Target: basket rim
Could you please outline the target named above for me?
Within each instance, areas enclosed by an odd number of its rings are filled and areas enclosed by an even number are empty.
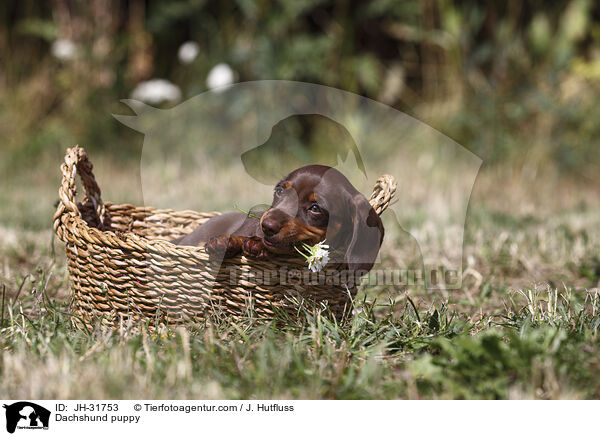
[[[61,220],[61,226],[67,229],[59,235],[60,240],[67,243],[71,237],[75,243],[84,241],[91,244],[99,244],[108,246],[112,248],[119,248],[129,250],[145,251],[159,255],[174,255],[178,258],[210,263],[215,263],[206,252],[203,246],[189,246],[177,245],[165,239],[150,239],[139,235],[134,232],[122,232],[110,230],[102,230],[90,226],[80,217],[69,216],[66,223]],[[277,264],[282,266],[292,264],[305,264],[304,260],[295,256],[282,256],[266,260],[257,259],[242,255],[231,258],[219,259],[216,263],[245,264],[261,267]],[[80,231],[72,231],[68,221],[73,220],[75,228]]]

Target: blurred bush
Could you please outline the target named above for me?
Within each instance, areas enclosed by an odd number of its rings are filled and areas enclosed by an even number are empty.
[[[206,79],[214,65],[226,63],[237,81],[282,79],[312,82],[341,88],[384,102],[425,121],[483,157],[489,165],[508,163],[535,173],[540,166],[554,166],[571,173],[593,175],[600,156],[600,109],[596,103],[600,86],[600,4],[587,0],[555,2],[509,0],[504,2],[410,0],[406,1],[241,0],[231,1],[181,0],[54,0],[47,2],[25,0],[0,3],[0,135],[5,139],[1,147],[4,162],[35,159],[47,152],[61,154],[64,147],[77,142],[121,156],[138,156],[142,138],[113,119],[110,114],[125,112],[118,99],[128,98],[138,83],[153,78],[166,78],[182,89],[184,99],[207,90]],[[185,41],[196,42],[198,50],[183,58],[177,52]]]

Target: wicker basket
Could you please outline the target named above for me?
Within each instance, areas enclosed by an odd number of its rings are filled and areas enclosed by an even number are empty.
[[[167,241],[188,233],[218,212],[207,213],[138,207],[128,204],[102,203],[100,190],[91,171],[93,167],[84,149],[78,146],[67,150],[64,163],[61,167],[63,177],[59,192],[60,200],[54,218],[54,230],[65,246],[72,289],[71,312],[76,325],[93,325],[99,321],[115,326],[127,319],[149,321],[151,325],[201,321],[216,313],[231,317],[243,317],[251,313],[258,317],[271,318],[280,308],[292,314],[297,311],[299,304],[326,304],[336,317],[341,318],[347,313],[357,289],[321,283],[309,286],[300,286],[288,278],[301,276],[307,271],[305,261],[299,257],[277,258],[265,261],[240,256],[220,262],[211,261],[202,247],[177,246]],[[370,202],[379,215],[384,211],[395,193],[396,185],[393,176],[383,176],[377,180]],[[82,178],[85,194],[80,204],[76,202],[76,173]],[[287,275],[283,279],[271,271],[286,271]],[[257,273],[262,273],[263,280],[256,281]],[[264,279],[270,271],[269,281]]]

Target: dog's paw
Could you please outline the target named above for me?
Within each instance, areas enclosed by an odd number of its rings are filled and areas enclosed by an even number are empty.
[[[229,236],[217,236],[209,239],[205,245],[205,249],[209,256],[214,257],[221,257],[228,258],[233,257],[241,251],[241,248],[237,238]]]
[[[260,259],[264,259],[270,257],[270,252],[266,248],[263,243],[262,238],[258,237],[251,237],[253,238],[248,238],[244,241],[242,249],[244,254],[248,256]]]

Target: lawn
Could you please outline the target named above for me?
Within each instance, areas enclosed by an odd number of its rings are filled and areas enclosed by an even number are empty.
[[[49,225],[58,180],[53,170],[25,190],[4,191],[6,204],[19,204],[14,208],[3,208],[0,243],[2,313],[0,323],[0,396],[7,398],[66,399],[82,398],[265,399],[447,399],[600,398],[600,341],[597,334],[600,323],[600,303],[596,286],[600,275],[600,214],[593,188],[551,175],[534,183],[484,167],[475,187],[468,212],[464,252],[464,282],[460,290],[426,290],[405,286],[363,286],[356,298],[353,318],[340,326],[321,313],[305,312],[297,322],[263,321],[251,317],[236,321],[214,317],[202,324],[150,332],[126,326],[116,331],[99,328],[81,332],[72,326],[68,310],[69,288],[62,243],[53,236]],[[384,266],[409,265],[416,261],[414,252],[393,231],[388,233],[381,258]],[[431,244],[445,244],[444,229],[415,216],[413,231],[432,231]],[[130,176],[111,167],[111,177],[104,177],[101,164],[96,166],[110,194]],[[121,194],[136,201],[136,191]]]

